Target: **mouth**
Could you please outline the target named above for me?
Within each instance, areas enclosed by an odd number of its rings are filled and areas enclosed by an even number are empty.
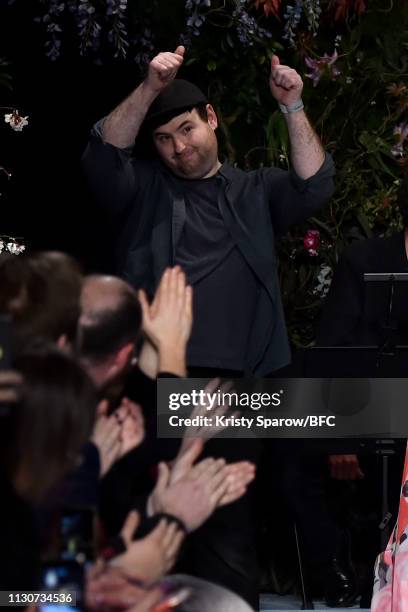
[[[193,150],[189,150],[191,151],[184,152],[176,157],[177,160],[183,161],[187,161],[191,159],[195,152]]]

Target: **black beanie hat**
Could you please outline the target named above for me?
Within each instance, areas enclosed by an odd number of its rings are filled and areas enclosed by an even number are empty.
[[[204,94],[197,86],[190,82],[182,79],[174,79],[155,99],[149,108],[144,121],[145,125],[151,129],[168,122],[174,117],[200,104],[207,104],[208,100]]]

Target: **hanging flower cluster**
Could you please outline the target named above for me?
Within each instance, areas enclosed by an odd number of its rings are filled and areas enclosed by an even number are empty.
[[[106,12],[107,16],[111,18],[111,26],[108,32],[108,39],[113,46],[115,50],[114,56],[126,58],[127,54],[127,50],[129,46],[127,30],[125,23],[127,4],[127,0],[106,0],[107,7]]]
[[[272,34],[266,29],[260,26],[255,18],[248,13],[247,8],[248,3],[247,0],[240,0],[236,9],[233,13],[233,16],[236,20],[236,31],[239,39],[243,46],[248,47],[253,46],[256,39],[272,38]]]
[[[18,243],[16,239],[12,237],[6,236],[0,236],[0,254],[6,252],[14,255],[18,255],[24,252],[26,247],[22,244]]]
[[[325,264],[322,264],[316,277],[316,282],[315,286],[313,290],[313,294],[317,295],[322,298],[326,296],[330,288],[333,275],[333,269],[329,266]]]
[[[284,16],[285,23],[284,30],[283,39],[288,41],[290,46],[295,47],[297,32],[301,23],[302,18],[304,18],[307,24],[307,29],[315,34],[319,26],[319,21],[321,13],[320,0],[295,0],[294,4],[288,4],[285,11]]]
[[[144,27],[142,31],[138,37],[134,37],[132,43],[138,50],[136,54],[134,55],[134,59],[141,71],[144,70],[154,55],[155,46],[154,45],[154,39],[152,31],[150,27]]]
[[[126,24],[127,0],[107,0],[103,2],[96,0],[47,0],[42,3],[46,8],[44,13],[35,20],[44,27],[47,34],[47,39],[45,43],[46,53],[50,60],[54,61],[60,57],[61,51],[61,35],[68,16],[74,21],[79,41],[80,55],[95,54],[100,48],[103,40],[107,40],[113,48],[115,57],[126,58],[129,45],[128,34]]]
[[[19,114],[18,110],[12,110],[12,112],[4,115],[5,122],[9,124],[11,128],[15,131],[21,132],[24,127],[28,124],[28,116],[23,117]]]
[[[257,18],[250,14],[250,10],[252,7],[253,0],[235,0],[232,4],[231,10],[227,10],[226,1],[221,7],[217,6],[213,7],[212,0],[186,0],[185,7],[188,15],[186,23],[187,27],[187,32],[181,36],[181,42],[187,46],[191,45],[194,36],[198,37],[209,13],[213,12],[219,15],[223,15],[228,23],[228,28],[233,27],[241,44],[245,47],[252,47],[256,41],[266,39],[272,37],[272,33],[268,30],[259,24]],[[265,14],[269,14],[269,0],[264,0],[264,8]],[[255,8],[260,7],[257,1]],[[274,0],[274,2],[280,2],[280,0]]]
[[[187,18],[186,23],[188,31],[187,36],[190,35],[198,36],[200,33],[200,29],[204,23],[206,19],[204,10],[211,7],[211,0],[187,0],[185,4],[185,9],[189,14]]]

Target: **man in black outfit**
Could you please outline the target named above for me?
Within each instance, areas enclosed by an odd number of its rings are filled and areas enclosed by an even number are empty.
[[[194,292],[194,324],[188,352],[188,365],[201,368],[213,368],[261,376],[287,364],[290,358],[276,269],[275,239],[290,226],[317,212],[328,200],[332,192],[333,163],[324,151],[304,112],[301,97],[303,85],[300,75],[273,56],[271,63],[270,88],[286,119],[291,143],[292,170],[288,172],[272,168],[247,173],[219,161],[216,134],[217,116],[204,95],[194,84],[174,78],[184,59],[184,47],[180,46],[173,52],[160,53],[150,62],[147,77],[117,108],[95,126],[84,157],[85,169],[97,200],[117,216],[121,229],[118,244],[118,271],[134,286],[146,289],[151,296],[162,273],[168,265],[181,265]],[[153,159],[131,156],[136,137],[143,131],[149,134],[157,154]]]
[[[180,46],[173,52],[160,53],[150,62],[146,78],[115,110],[95,125],[84,158],[85,169],[96,199],[116,216],[121,229],[118,244],[118,270],[133,286],[145,289],[151,296],[166,266],[179,264],[194,290],[193,328],[187,355],[188,370],[206,376],[209,368],[213,373],[262,376],[288,363],[290,355],[281,302],[274,245],[276,238],[290,226],[317,212],[328,200],[332,192],[334,170],[304,112],[301,97],[303,86],[300,76],[291,68],[281,65],[277,55],[271,61],[270,89],[285,116],[289,132],[293,169],[289,172],[271,168],[246,173],[219,160],[216,134],[217,116],[204,94],[194,84],[174,78],[184,59],[184,47]],[[188,565],[196,575],[213,579],[239,593],[257,607],[257,564],[253,539],[254,528],[248,495],[230,508],[217,512],[211,525],[205,525],[197,536],[194,556],[189,558]],[[206,451],[230,459],[244,458],[256,461],[257,449],[251,441],[213,441]],[[145,148],[141,156],[132,157],[135,140],[144,134],[154,143],[155,156],[150,159]]]

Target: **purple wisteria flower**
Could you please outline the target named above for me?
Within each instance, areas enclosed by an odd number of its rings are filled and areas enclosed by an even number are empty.
[[[188,44],[189,40],[191,43],[191,35],[198,36],[200,35],[200,29],[205,22],[206,17],[202,9],[207,9],[211,7],[211,0],[187,0],[185,4],[186,10],[191,13],[187,18],[186,22],[187,28],[187,33],[183,36],[185,36],[184,42]]]
[[[288,5],[284,14],[285,24],[283,36],[283,39],[288,41],[291,46],[295,46],[295,38],[298,27],[301,20],[303,9],[303,5],[302,0],[295,0],[294,6]]]
[[[319,20],[322,10],[320,6],[320,0],[304,0],[303,5],[304,12],[308,23],[308,29],[316,32],[318,28],[319,24]]]
[[[391,152],[392,155],[397,158],[400,158],[404,156],[404,144],[408,137],[408,121],[395,126],[393,133],[398,139],[397,143],[392,147]]]
[[[42,23],[45,27],[48,38],[45,43],[46,53],[47,57],[52,61],[55,61],[60,55],[61,42],[60,37],[62,30],[61,26],[59,22],[65,9],[65,3],[58,0],[49,0],[48,5],[48,9],[44,15],[35,19],[35,21]]]
[[[247,12],[246,7],[248,4],[247,0],[240,0],[239,4],[233,14],[233,16],[236,20],[236,32],[241,43],[245,46],[254,46],[254,39],[271,38],[273,34],[264,28],[260,27],[256,19]]]
[[[127,6],[127,0],[106,0],[106,14],[111,20],[111,25],[108,34],[108,39],[113,45],[115,49],[115,57],[121,56],[125,59],[127,55],[127,50],[129,46],[127,28],[126,30],[125,21]]]
[[[337,50],[335,50],[332,55],[325,54],[317,59],[314,59],[308,56],[305,57],[306,66],[312,71],[304,76],[313,80],[313,86],[316,87],[323,75],[327,73],[331,80],[336,80],[340,76],[341,72],[335,64],[339,56],[338,55]]]
[[[296,34],[303,15],[303,17],[307,23],[307,29],[316,33],[319,26],[319,21],[322,10],[320,4],[320,0],[295,0],[294,4],[288,4],[284,14],[285,26],[284,28],[283,39],[288,41],[292,48],[296,46]]]
[[[154,44],[154,40],[152,30],[148,27],[144,27],[143,31],[139,36],[135,36],[132,40],[132,47],[136,47],[137,51],[134,57],[135,61],[138,66],[140,70],[144,70],[151,59],[154,53],[155,48]]]

